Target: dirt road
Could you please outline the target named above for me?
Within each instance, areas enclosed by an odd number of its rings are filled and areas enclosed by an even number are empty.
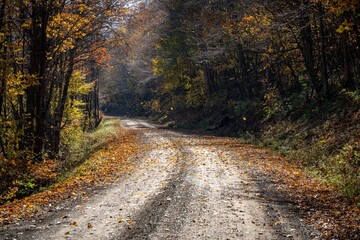
[[[0,239],[165,239],[225,239],[318,239],[316,232],[297,215],[295,207],[276,191],[276,184],[240,161],[241,156],[221,144],[222,138],[185,134],[158,128],[154,125],[141,120],[126,119],[122,121],[123,127],[141,130],[143,150],[137,158],[136,169],[113,186],[94,193],[90,199],[61,211],[47,218],[37,220],[29,224],[14,226],[5,231],[0,232]]]

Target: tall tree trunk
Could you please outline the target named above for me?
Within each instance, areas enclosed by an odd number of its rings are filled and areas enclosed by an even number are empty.
[[[97,128],[99,125],[102,119],[101,118],[100,109],[99,92],[99,86],[98,81],[95,82],[94,91],[94,110],[95,126],[93,127]]]
[[[1,77],[0,94],[0,116],[2,115],[3,109],[3,105],[5,98],[6,80],[6,70],[5,61],[1,63],[0,68]],[[2,32],[4,26],[5,14],[6,1],[4,0],[2,0],[0,7],[0,32]],[[3,48],[3,42],[0,42],[0,53],[1,53],[0,57],[1,60],[5,58],[6,51]]]
[[[327,66],[326,53],[325,34],[324,18],[324,14],[323,7],[321,2],[319,2],[320,24],[319,23],[320,27],[319,33],[320,35],[320,48],[321,68],[321,76],[322,88],[323,86],[322,92],[326,95],[330,94],[329,93],[328,73]]]
[[[47,80],[45,75],[46,61],[47,37],[46,32],[48,21],[49,12],[46,8],[46,4],[32,1],[32,27],[30,49],[31,50],[30,59],[29,73],[38,80],[38,84],[31,86],[26,90],[27,96],[27,113],[30,119],[28,119],[30,123],[27,130],[27,134],[30,142],[28,148],[33,151],[35,161],[42,161],[43,154],[44,140],[46,127],[45,126],[44,97],[45,99]]]
[[[342,41],[343,39],[342,47],[344,66],[344,73],[343,77],[344,79],[344,83],[343,85],[345,88],[352,89],[355,87],[355,83],[351,73],[351,69],[350,62],[351,64],[350,57],[351,57],[349,49],[349,39],[348,34],[346,31],[342,33]]]
[[[0,31],[2,31],[4,24],[5,14],[6,4],[6,0],[1,0],[0,9]]]
[[[55,158],[57,157],[59,153],[60,141],[61,125],[63,120],[63,116],[65,109],[66,104],[68,97],[68,92],[72,75],[72,74],[74,70],[74,65],[75,49],[72,49],[69,54],[69,64],[65,73],[64,80],[63,78],[64,83],[60,95],[60,100],[56,109],[56,112],[54,118],[54,123],[52,127],[51,136],[49,136],[50,140],[49,149],[48,149],[51,157]]]
[[[287,63],[287,66],[290,70],[293,80],[292,84],[291,85],[291,90],[294,92],[301,92],[302,88],[300,81],[299,82],[299,77],[297,76],[295,71],[292,65],[290,64],[292,63]]]
[[[238,50],[238,60],[242,77],[245,85],[245,87],[248,97],[253,97],[254,94],[253,93],[252,86],[249,73],[249,68],[245,57],[243,45],[239,43],[237,46]]]
[[[278,70],[277,72],[276,82],[276,86],[280,95],[282,99],[285,99],[287,95],[286,94],[285,90],[284,89],[284,85],[282,79],[281,74]]]
[[[206,89],[208,98],[210,98],[210,97],[214,92],[215,91],[212,76],[211,71],[209,67],[209,65],[206,61],[202,63],[202,67],[204,72],[204,76],[206,85]]]
[[[301,50],[304,60],[306,69],[309,76],[310,82],[317,94],[320,94],[320,87],[318,83],[318,78],[316,73],[315,68],[313,53],[313,45],[312,34],[310,18],[309,14],[306,9],[305,11],[304,9],[303,15],[300,20],[299,24],[300,26],[300,30],[301,46],[299,46]],[[307,5],[310,3],[306,0],[304,4],[305,5]]]
[[[2,63],[0,66],[1,66],[1,70],[0,71],[2,71],[1,77],[0,92],[0,121],[5,120],[5,122],[7,117],[6,110],[6,68],[5,63]],[[4,137],[6,133],[6,131],[4,127],[0,126],[0,146],[2,154],[6,157],[7,157],[7,154],[4,139],[5,141]],[[1,46],[0,51],[2,51],[3,50]]]

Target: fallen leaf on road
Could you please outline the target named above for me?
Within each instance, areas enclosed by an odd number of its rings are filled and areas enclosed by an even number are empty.
[[[73,222],[71,222],[70,225],[73,226],[78,226],[77,222],[75,221]]]

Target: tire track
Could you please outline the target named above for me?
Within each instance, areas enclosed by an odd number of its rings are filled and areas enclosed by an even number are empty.
[[[156,195],[146,203],[142,211],[138,212],[132,219],[134,220],[134,224],[130,226],[123,232],[119,232],[117,237],[113,238],[114,240],[127,239],[157,239],[157,236],[161,235],[161,239],[176,239],[176,234],[182,227],[186,218],[188,205],[192,201],[191,196],[191,186],[185,181],[188,171],[190,163],[186,160],[189,159],[189,153],[181,146],[175,144],[174,138],[183,137],[183,136],[166,131],[162,131],[161,136],[167,139],[170,143],[176,147],[177,154],[177,159],[176,163],[173,167],[175,171],[167,181],[164,187],[160,189]],[[167,215],[168,210],[171,209],[171,216]]]

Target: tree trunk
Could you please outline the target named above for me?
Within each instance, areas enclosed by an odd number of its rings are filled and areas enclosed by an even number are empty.
[[[291,87],[292,92],[301,92],[302,88],[301,84],[299,80],[299,78],[296,74],[296,73],[294,69],[290,63],[288,63],[287,66],[290,70],[293,80],[293,82],[291,86]]]
[[[320,36],[320,44],[321,72],[321,77],[322,87],[323,87],[322,91],[326,97],[329,93],[328,73],[327,67],[326,54],[325,34],[324,19],[324,14],[323,7],[321,2],[319,2],[320,23],[320,32],[319,30]]]
[[[249,69],[247,64],[245,56],[244,51],[243,45],[239,43],[237,46],[238,48],[238,60],[242,77],[245,85],[245,87],[248,97],[253,97],[253,92],[250,77],[249,72],[248,74]]]
[[[203,61],[202,66],[204,73],[205,80],[207,93],[208,98],[210,98],[210,97],[214,92],[215,91],[213,82],[212,78],[211,74],[212,75],[210,71],[211,71],[208,65],[210,65],[206,62],[204,62]]]
[[[57,157],[59,153],[60,139],[61,125],[68,95],[68,91],[72,74],[74,70],[74,65],[75,49],[72,49],[69,54],[69,64],[66,71],[64,78],[64,84],[62,88],[62,91],[60,95],[60,100],[56,109],[56,112],[54,118],[54,123],[52,127],[51,136],[49,136],[50,140],[49,149],[49,153],[51,157],[55,158]]]
[[[46,91],[47,80],[45,75],[46,61],[47,37],[46,32],[49,14],[43,3],[38,3],[35,1],[32,2],[32,27],[30,48],[31,52],[30,57],[29,74],[36,78],[39,84],[31,86],[26,90],[27,96],[27,113],[29,117],[28,119],[29,125],[27,129],[27,135],[29,143],[27,148],[32,151],[34,155],[34,161],[42,162],[45,132],[45,123],[44,119],[46,114],[44,111],[44,102]]]
[[[315,68],[313,53],[313,44],[311,26],[310,17],[308,13],[304,11],[303,15],[300,20],[299,24],[301,29],[300,30],[300,36],[302,45],[298,47],[300,47],[304,60],[307,71],[310,81],[310,82],[317,94],[320,94],[320,87],[318,83],[318,78],[316,73]],[[308,1],[305,1],[305,4],[309,4]]]
[[[343,79],[344,77],[344,82],[343,86],[348,89],[352,89],[355,87],[355,83],[353,78],[352,78],[350,62],[350,57],[349,45],[348,41],[349,41],[348,37],[348,33],[345,31],[342,36],[343,44],[342,43],[343,48],[342,51],[343,49],[344,68],[344,72]]]

